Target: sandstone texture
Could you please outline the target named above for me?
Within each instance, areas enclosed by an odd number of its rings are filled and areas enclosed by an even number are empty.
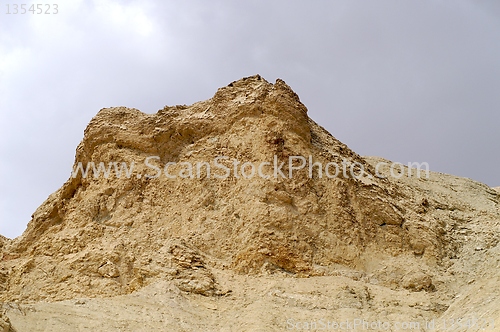
[[[275,331],[304,327],[303,322],[359,319],[392,322],[419,321],[422,325],[413,331],[432,331],[424,322],[439,323],[477,318],[482,320],[456,331],[479,331],[486,327],[500,330],[500,246],[500,192],[473,180],[432,172],[427,177],[405,176],[412,169],[402,168],[403,177],[392,176],[387,159],[359,156],[308,117],[307,110],[295,92],[281,79],[271,84],[258,75],[238,80],[218,90],[211,99],[191,105],[166,106],[153,115],[124,107],[102,109],[90,122],[76,151],[74,170],[91,162],[135,165],[131,176],[119,176],[112,165],[109,177],[75,174],[35,211],[24,235],[12,240],[0,237],[0,299],[3,303],[0,330],[31,331],[165,331]],[[365,169],[361,176],[321,177],[316,168],[289,169],[290,156],[302,156],[322,165],[348,163],[355,170]],[[270,177],[246,176],[241,163],[259,164],[269,162],[261,169]],[[228,157],[217,161],[230,169],[229,176],[215,177],[225,173],[216,167],[216,157]],[[187,165],[206,165],[192,170],[192,177],[185,178]],[[282,175],[274,176],[273,163],[282,164]],[[165,176],[165,166],[177,178]]]

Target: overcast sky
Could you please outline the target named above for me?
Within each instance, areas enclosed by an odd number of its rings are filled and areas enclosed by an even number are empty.
[[[6,3],[21,3],[1,1],[0,26],[0,234],[13,238],[22,233],[36,208],[69,178],[77,146],[89,121],[101,108],[124,105],[152,114],[165,105],[188,104],[212,97],[218,88],[242,77],[259,73],[270,82],[281,77],[297,92],[307,107],[312,118],[359,154],[380,156],[405,163],[409,161],[428,162],[432,170],[472,178],[492,186],[500,186],[500,129],[500,1],[449,0],[287,1],[61,1],[50,1],[58,4],[58,14],[6,14]]]

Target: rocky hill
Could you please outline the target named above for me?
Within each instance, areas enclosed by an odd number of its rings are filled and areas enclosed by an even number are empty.
[[[74,167],[68,181],[36,210],[24,234],[13,240],[0,238],[0,299],[11,324],[19,331],[94,329],[111,331],[123,329],[172,330],[262,331],[301,327],[300,322],[331,318],[398,321],[466,318],[476,315],[500,326],[500,297],[494,285],[500,285],[498,246],[500,230],[499,193],[485,185],[466,179],[431,172],[429,177],[395,176],[389,161],[378,158],[362,158],[309,118],[306,109],[292,89],[281,79],[272,84],[257,75],[236,81],[218,90],[212,99],[190,105],[167,106],[153,115],[123,107],[103,109],[91,120],[77,149]],[[331,176],[336,165],[340,166],[338,176]],[[127,175],[124,166],[134,169]],[[408,167],[398,170],[407,174]],[[95,176],[101,162],[100,175]]]

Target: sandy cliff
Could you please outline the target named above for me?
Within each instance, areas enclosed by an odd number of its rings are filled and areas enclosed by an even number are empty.
[[[429,177],[391,177],[386,159],[360,157],[308,117],[306,108],[288,85],[279,78],[273,85],[257,75],[236,81],[218,90],[211,99],[188,106],[167,106],[153,115],[123,107],[102,109],[89,124],[76,151],[75,166],[103,162],[106,167],[113,162],[135,165],[130,177],[118,177],[112,165],[109,176],[73,176],[38,208],[23,235],[11,241],[0,237],[0,297],[7,315],[18,330],[42,330],[47,317],[59,317],[60,325],[52,326],[53,330],[82,326],[111,330],[148,324],[150,331],[168,327],[174,330],[283,330],[294,321],[319,319],[323,317],[415,320],[450,319],[475,314],[499,322],[499,278],[498,246],[500,230],[499,193],[479,182],[432,172]],[[354,170],[364,169],[363,177],[318,175],[317,168],[289,170],[290,156],[302,156],[309,162],[353,165]],[[248,176],[252,166],[241,167],[245,162],[257,166],[267,162],[261,170],[270,177]],[[226,166],[230,174],[224,178],[224,169],[216,166],[216,161]],[[275,178],[273,164],[284,165]],[[191,169],[192,178],[187,165],[204,165]],[[38,301],[63,301],[47,304]],[[301,164],[297,157],[292,166]]]

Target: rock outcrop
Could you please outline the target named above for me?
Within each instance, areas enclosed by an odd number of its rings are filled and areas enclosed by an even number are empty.
[[[12,244],[10,258],[2,264],[11,268],[8,289],[0,295],[5,299],[30,300],[68,298],[76,293],[88,296],[125,294],[156,278],[174,277],[185,272],[172,260],[169,242],[176,239],[184,242],[201,257],[206,254],[210,266],[226,266],[240,273],[260,273],[264,270],[281,271],[298,276],[330,274],[340,265],[367,273],[374,259],[379,261],[411,257],[417,252],[422,258],[415,266],[438,263],[446,253],[440,241],[441,226],[413,217],[412,210],[418,209],[418,202],[409,201],[389,180],[377,177],[373,167],[311,120],[299,98],[281,79],[272,84],[254,75],[219,89],[212,99],[189,106],[166,107],[152,115],[124,107],[103,109],[92,119],[76,152],[75,169],[81,164],[86,168],[89,162],[109,164],[115,162],[135,165],[133,176],[118,178],[113,172],[108,178],[79,175],[71,178],[36,211],[24,234]],[[225,178],[217,178],[200,167],[200,177],[193,165],[193,178],[181,178],[185,164],[209,163],[216,171],[214,159],[220,156],[227,158],[218,160],[234,171],[233,162],[260,164],[266,162],[267,179],[257,175],[246,178],[240,169]],[[341,176],[329,178],[317,168],[296,170],[288,178],[290,156],[301,156],[321,165],[347,163],[366,170],[363,177]],[[180,174],[175,180],[164,176],[147,178],[163,168],[170,162],[169,174]],[[386,282],[399,287],[399,276]],[[276,172],[273,166],[275,162],[284,166]]]
[[[15,240],[0,239],[0,301],[24,303],[93,297],[110,297],[142,291],[160,282],[167,282],[186,294],[217,298],[231,293],[221,275],[274,276],[282,279],[324,277],[351,280],[346,288],[339,288],[333,308],[342,303],[364,308],[378,307],[371,293],[382,294],[381,288],[430,302],[415,314],[436,317],[446,311],[459,289],[479,277],[472,261],[461,259],[464,254],[479,255],[498,246],[499,220],[499,193],[478,182],[433,173],[428,177],[391,176],[388,160],[360,157],[308,117],[307,109],[288,85],[279,78],[273,85],[257,75],[231,83],[218,91],[211,99],[191,105],[166,106],[153,115],[124,107],[102,109],[90,122],[77,149],[73,172],[67,182],[35,211],[25,233]],[[392,306],[378,296],[380,309]],[[101,162],[100,176],[95,176]],[[492,266],[491,256],[484,256]],[[399,170],[408,173],[408,167]]]

